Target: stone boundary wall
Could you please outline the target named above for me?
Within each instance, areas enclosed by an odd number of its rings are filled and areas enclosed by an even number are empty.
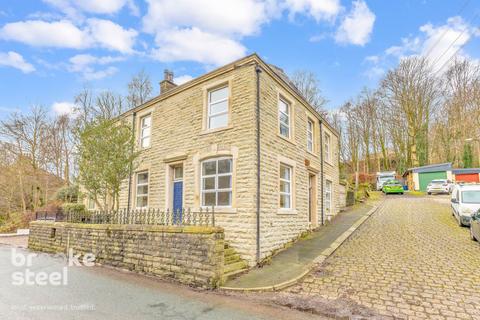
[[[217,227],[134,225],[82,224],[40,221],[30,222],[30,232],[28,248],[32,250],[53,253],[67,253],[67,247],[72,249],[75,254],[93,253],[96,257],[96,263],[120,268],[144,274],[173,279],[181,283],[198,287],[211,288],[219,286],[223,274],[224,258],[224,229]]]

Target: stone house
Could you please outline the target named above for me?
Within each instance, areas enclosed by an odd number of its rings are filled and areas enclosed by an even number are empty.
[[[337,131],[303,98],[281,70],[264,62],[258,55],[253,54],[178,86],[173,83],[173,74],[166,70],[160,95],[121,115],[130,121],[138,138],[138,147],[142,149],[139,166],[122,188],[120,203],[122,208],[163,208],[172,210],[215,206],[216,224],[224,228],[226,241],[252,266],[306,231],[319,227],[339,210],[338,198],[339,178],[338,152],[339,140]]]

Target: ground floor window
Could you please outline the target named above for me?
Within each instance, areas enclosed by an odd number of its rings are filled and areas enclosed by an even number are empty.
[[[292,168],[282,163],[280,165],[280,174],[279,178],[280,188],[280,200],[279,205],[281,209],[291,209],[292,207],[291,179],[292,175]]]
[[[139,208],[144,208],[148,206],[148,198],[149,184],[149,180],[148,171],[143,172],[137,173],[136,180],[136,207]]]
[[[230,207],[232,204],[232,158],[216,158],[203,161],[201,168],[201,199],[202,206],[213,206]]]
[[[89,197],[88,199],[87,208],[89,210],[94,210],[95,208],[95,199],[94,201],[93,197]]]
[[[332,182],[328,180],[326,180],[325,189],[325,206],[326,214],[328,215],[332,214]]]

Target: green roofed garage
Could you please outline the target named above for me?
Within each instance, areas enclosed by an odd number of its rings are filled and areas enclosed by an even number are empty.
[[[438,179],[442,179],[453,180],[452,169],[452,163],[443,163],[441,164],[436,164],[428,165],[420,167],[416,167],[407,169],[403,174],[404,180],[405,180],[409,190],[426,191],[428,184],[433,180]]]
[[[420,190],[422,191],[426,191],[427,187],[427,186],[432,180],[439,179],[447,179],[447,175],[446,171],[439,171],[435,172],[429,172],[419,173],[419,178]]]

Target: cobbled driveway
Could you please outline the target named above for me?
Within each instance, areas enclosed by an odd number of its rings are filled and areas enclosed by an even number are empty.
[[[320,267],[304,279],[301,283],[289,289],[288,295],[302,297],[315,297],[331,300],[345,299],[359,304],[383,318],[410,319],[480,319],[480,244],[470,240],[467,228],[458,228],[447,204],[428,197],[421,198],[389,196],[381,209],[368,220]]]

